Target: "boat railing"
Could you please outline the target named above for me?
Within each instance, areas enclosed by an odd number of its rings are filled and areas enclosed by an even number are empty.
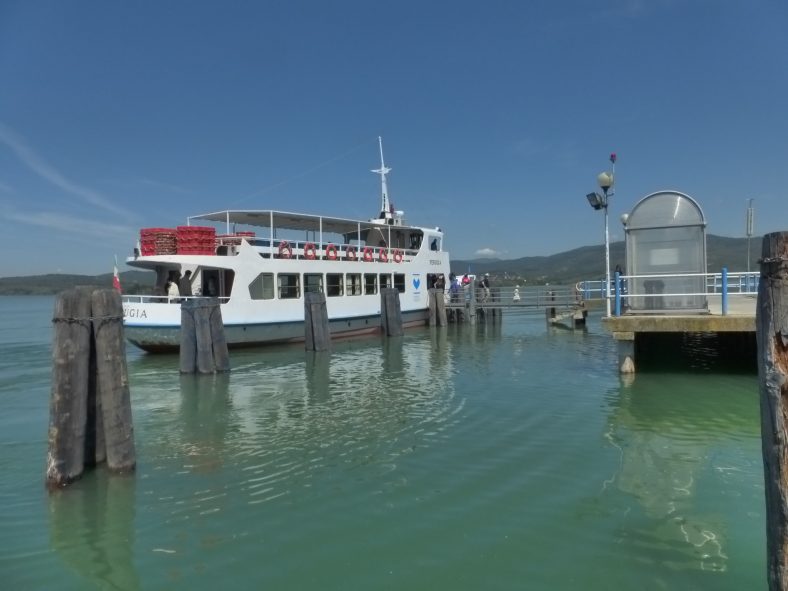
[[[418,254],[418,250],[383,246],[374,246],[356,243],[343,244],[339,243],[302,240],[274,239],[273,243],[267,239],[255,239],[250,243],[261,248],[261,255],[269,258],[272,244],[275,258],[288,258],[302,260],[335,260],[350,261],[354,260],[370,262],[410,262]]]
[[[153,303],[174,304],[178,304],[188,300],[218,299],[221,304],[227,303],[230,297],[209,298],[209,296],[175,296],[153,295],[141,295],[123,294],[121,297],[123,304],[149,304]]]

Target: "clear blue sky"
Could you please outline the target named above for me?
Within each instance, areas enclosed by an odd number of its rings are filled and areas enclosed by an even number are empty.
[[[611,239],[624,237],[617,218],[653,190],[676,189],[692,195],[704,208],[710,234],[744,236],[746,199],[755,198],[757,234],[788,229],[788,3],[784,0],[583,0],[334,2],[0,1],[0,277],[54,272],[97,273],[111,271],[113,257],[130,255],[140,227],[179,225],[188,215],[229,208],[268,208],[362,218],[376,215],[379,203],[377,135],[383,135],[392,200],[411,223],[443,227],[453,259],[489,255],[505,259],[553,253],[603,241],[603,216],[584,201],[613,151],[617,152],[617,190],[611,206]]]

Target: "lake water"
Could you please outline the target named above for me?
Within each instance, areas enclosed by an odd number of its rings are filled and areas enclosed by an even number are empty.
[[[586,332],[547,328],[543,316],[504,316],[502,324],[413,330],[400,339],[369,338],[336,343],[330,356],[305,353],[302,345],[231,352],[232,372],[219,376],[179,376],[177,356],[152,356],[128,349],[138,468],[135,476],[117,477],[97,469],[66,490],[50,495],[43,488],[50,386],[53,297],[0,297],[0,580],[5,589],[354,589],[736,590],[765,588],[765,529],[757,376],[752,370],[722,371],[706,363],[693,373],[652,369],[624,382],[617,373],[615,343],[592,314]]]

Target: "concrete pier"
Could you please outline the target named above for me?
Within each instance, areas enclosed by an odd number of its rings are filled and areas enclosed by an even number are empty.
[[[634,373],[636,366],[635,353],[641,344],[647,346],[650,340],[655,339],[657,335],[672,333],[749,333],[754,340],[756,331],[755,314],[755,297],[732,298],[726,315],[722,315],[719,298],[709,297],[709,314],[666,315],[656,314],[627,314],[602,318],[602,324],[617,341],[619,369],[621,373]]]

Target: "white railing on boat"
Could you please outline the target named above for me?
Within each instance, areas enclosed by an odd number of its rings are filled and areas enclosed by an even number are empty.
[[[187,300],[195,300],[218,299],[221,304],[227,303],[230,298],[226,297],[211,298],[207,296],[179,296],[149,295],[132,295],[122,294],[122,299],[123,303],[133,304],[146,303],[164,303],[179,304]]]

